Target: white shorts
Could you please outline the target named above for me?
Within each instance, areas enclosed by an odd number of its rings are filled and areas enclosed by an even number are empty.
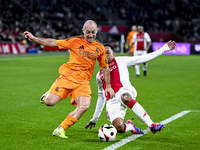
[[[124,87],[120,89],[116,94],[115,92],[115,97],[112,99],[108,100],[108,102],[106,104],[106,112],[108,120],[112,123],[116,118],[120,118],[124,119],[126,113],[127,107],[123,102],[121,98],[121,95],[124,93],[129,93],[134,100],[136,99],[137,93],[134,87],[132,86],[130,87],[125,87],[124,89]]]
[[[133,56],[139,56],[147,54],[147,51],[145,50],[139,50],[137,51],[138,50],[134,51]]]

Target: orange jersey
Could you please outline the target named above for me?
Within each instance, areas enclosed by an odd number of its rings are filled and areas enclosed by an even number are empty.
[[[129,44],[128,42],[129,47],[132,45],[133,35],[139,33],[136,31],[130,31],[127,36],[127,39],[129,39]],[[134,49],[134,44],[133,47],[132,47],[130,52],[133,53]]]
[[[60,69],[59,70],[59,74],[64,76],[69,80],[75,83],[81,83],[85,81],[90,81],[93,73],[96,60],[98,60],[100,68],[101,67],[106,67],[108,66],[104,45],[97,41],[95,41],[91,43],[84,39],[83,36],[75,36],[77,37],[72,37],[65,40],[57,40],[56,42],[58,46],[59,49],[69,49],[70,51],[70,57],[69,61],[65,64],[61,65]]]

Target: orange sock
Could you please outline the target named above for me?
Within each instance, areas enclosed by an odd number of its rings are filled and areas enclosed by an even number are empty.
[[[71,116],[67,116],[66,118],[60,125],[64,130],[68,129],[70,127],[78,121],[77,119]]]

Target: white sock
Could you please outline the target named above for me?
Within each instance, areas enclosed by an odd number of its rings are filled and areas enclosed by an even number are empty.
[[[136,65],[135,66],[136,75],[140,75],[140,65],[138,64]]]
[[[146,112],[142,106],[137,102],[136,102],[132,108],[132,111],[144,122],[145,122],[148,127],[151,127],[151,125],[153,122],[150,117]]]
[[[134,129],[132,125],[130,124],[126,124],[125,122],[125,128],[124,132],[133,131],[134,131]]]
[[[143,71],[147,71],[147,63],[146,63],[144,64],[143,65]]]

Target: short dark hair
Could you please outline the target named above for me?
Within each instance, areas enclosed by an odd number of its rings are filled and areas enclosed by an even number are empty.
[[[114,47],[112,45],[108,44],[104,44],[104,48],[106,46],[112,47],[111,48],[114,53]]]

